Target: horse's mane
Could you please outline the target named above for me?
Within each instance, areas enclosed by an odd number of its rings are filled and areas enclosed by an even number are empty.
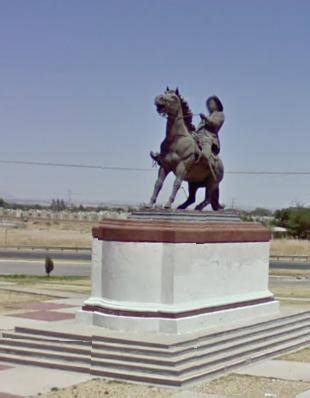
[[[193,116],[193,114],[187,102],[180,94],[177,89],[176,94],[177,94],[179,98],[181,103],[184,120],[186,126],[189,131],[195,131],[195,127],[192,122]]]

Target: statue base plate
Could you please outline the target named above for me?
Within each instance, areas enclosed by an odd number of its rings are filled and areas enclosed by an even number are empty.
[[[278,305],[268,287],[269,255],[269,232],[261,224],[226,221],[222,222],[216,221],[204,222],[193,220],[131,220],[106,220],[98,227],[93,229],[92,274],[92,294],[78,314],[78,318],[88,323],[110,329],[134,332],[156,332],[180,334],[224,326],[234,323],[239,319],[253,321],[258,317],[271,315],[278,313]]]
[[[210,211],[201,211],[179,210],[167,210],[163,208],[158,208],[154,209],[146,209],[134,211],[129,215],[129,219],[140,220],[169,220],[192,221],[201,221],[205,222],[209,221],[230,222],[234,222],[241,221],[239,215],[233,212],[229,211],[222,211],[218,212]]]

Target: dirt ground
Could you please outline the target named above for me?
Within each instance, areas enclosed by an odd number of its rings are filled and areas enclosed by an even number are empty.
[[[18,312],[21,303],[27,303],[39,301],[50,300],[52,297],[48,296],[33,294],[15,292],[15,291],[0,290],[0,313]]]
[[[40,397],[57,398],[101,398],[105,397],[110,398],[167,398],[176,392],[174,390],[149,386],[136,384],[132,384],[101,379],[95,379],[88,382],[77,385],[64,389],[50,392],[49,394],[40,395]]]
[[[232,374],[210,382],[187,388],[186,390],[198,393],[223,394],[237,398],[258,398],[267,397],[290,398],[295,398],[297,394],[310,389],[310,383],[289,381],[262,377],[256,377]],[[47,394],[41,395],[41,397],[48,398],[82,398],[86,397],[93,398],[100,398],[104,397],[113,398],[167,398],[176,393],[176,390],[166,389],[141,385],[114,382],[102,379],[101,381],[97,379],[61,390],[53,391]]]
[[[271,241],[271,254],[274,255],[301,255],[310,256],[310,240],[285,239],[275,239]]]
[[[97,224],[93,222],[59,221],[48,221],[40,220],[38,221],[28,221],[15,228],[0,227],[0,246],[28,246],[61,247],[91,247],[91,228]]]
[[[223,394],[225,395],[243,398],[259,398],[266,397],[289,398],[295,398],[297,394],[298,394],[309,389],[310,383],[302,382],[287,381],[278,379],[231,374],[227,376],[214,380],[209,383],[204,383],[191,389],[192,391],[204,393]]]
[[[308,347],[303,349],[302,349],[293,353],[286,354],[276,359],[282,360],[291,361],[303,362],[310,363],[310,347]]]
[[[288,283],[270,283],[270,288],[273,293],[276,297],[282,297],[299,298],[308,299],[310,304],[310,284],[308,283],[300,283],[296,284]]]

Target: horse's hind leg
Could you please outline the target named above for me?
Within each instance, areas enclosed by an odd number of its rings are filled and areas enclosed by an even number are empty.
[[[158,174],[157,180],[156,180],[153,192],[148,206],[151,207],[155,204],[159,193],[168,174],[164,168],[162,167],[160,167]]]
[[[189,195],[186,201],[180,205],[179,204],[178,209],[185,209],[189,206],[195,202],[196,198],[196,193],[198,188],[197,184],[193,183],[188,183],[189,193]]]
[[[208,187],[207,187],[210,199],[210,202],[213,210],[216,211],[220,210],[224,208],[219,202],[219,183],[217,182],[212,182],[208,184]]]
[[[208,189],[206,185],[205,190],[205,199],[195,207],[195,210],[197,210],[201,211],[210,203],[209,198]]]

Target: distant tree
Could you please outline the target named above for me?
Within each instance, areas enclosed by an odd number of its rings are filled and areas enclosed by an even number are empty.
[[[272,215],[272,211],[268,209],[264,208],[261,208],[259,207],[257,208],[251,212],[252,215],[262,217],[271,217]]]
[[[240,215],[241,220],[247,222],[252,222],[254,221],[253,217],[249,214],[244,214]]]
[[[8,204],[7,203],[3,198],[0,198],[0,207],[4,208],[7,207]]]
[[[58,199],[53,199],[51,203],[50,208],[55,211],[61,211],[66,209],[68,207],[63,199],[60,199],[56,198]]]
[[[277,210],[274,214],[275,220],[275,224],[282,227],[287,228],[289,235],[301,239],[306,239],[310,238],[310,207],[292,207],[287,209]]]

